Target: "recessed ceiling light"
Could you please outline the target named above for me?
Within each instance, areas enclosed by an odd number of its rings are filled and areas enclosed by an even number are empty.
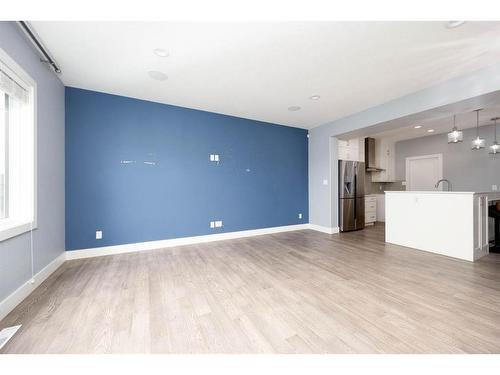
[[[153,51],[154,54],[160,57],[168,57],[169,55],[169,54],[166,50],[159,48],[155,49]]]
[[[291,111],[297,111],[301,109],[301,107],[299,106],[292,106],[288,107],[288,110]]]
[[[310,99],[313,100],[319,100],[320,98],[320,96],[318,95],[314,95],[310,96]]]
[[[458,27],[463,25],[466,21],[448,21],[445,23],[445,27],[449,29],[457,28]]]
[[[427,132],[430,133],[434,132],[434,129],[428,129]]]
[[[163,73],[159,71],[149,71],[148,74],[150,77],[151,78],[155,80],[162,81],[167,80],[168,76]]]
[[[418,125],[414,126],[415,129],[419,129],[422,128],[422,125]]]

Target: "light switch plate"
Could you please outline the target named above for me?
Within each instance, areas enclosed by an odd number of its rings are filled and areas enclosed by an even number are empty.
[[[328,185],[328,180],[326,179],[323,180],[323,185]]]
[[[210,223],[210,228],[215,228],[215,223],[216,222],[212,221]]]
[[[102,239],[102,231],[98,230],[99,231],[96,231],[95,235],[98,240]]]
[[[219,161],[219,156],[220,155],[216,154],[214,156],[214,161]]]
[[[492,191],[497,191],[498,190],[498,186],[496,185],[492,185]]]
[[[214,154],[210,154],[209,158],[211,162],[212,161],[215,161],[215,155]]]
[[[302,219],[302,213],[299,213],[298,216],[299,219]]]

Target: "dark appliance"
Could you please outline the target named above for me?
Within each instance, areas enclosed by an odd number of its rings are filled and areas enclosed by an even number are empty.
[[[355,161],[339,160],[339,226],[341,232],[363,229],[365,226],[365,211],[364,192],[365,170],[365,163]]]

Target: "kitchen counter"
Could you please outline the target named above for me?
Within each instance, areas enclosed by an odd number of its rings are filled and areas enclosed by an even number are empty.
[[[386,242],[453,257],[470,261],[474,261],[488,254],[488,204],[493,201],[500,200],[500,192],[458,192],[436,191],[385,191],[386,211]]]
[[[493,201],[500,200],[500,192],[469,192],[449,191],[386,191],[383,193],[406,194],[437,194],[442,195],[440,194],[463,195],[483,195],[487,196],[489,201]]]

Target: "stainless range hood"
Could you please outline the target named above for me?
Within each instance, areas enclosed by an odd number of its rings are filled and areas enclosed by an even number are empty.
[[[384,169],[377,167],[375,163],[376,160],[375,155],[375,146],[376,148],[375,139],[373,138],[365,138],[365,168],[366,172],[376,172],[383,171]]]

